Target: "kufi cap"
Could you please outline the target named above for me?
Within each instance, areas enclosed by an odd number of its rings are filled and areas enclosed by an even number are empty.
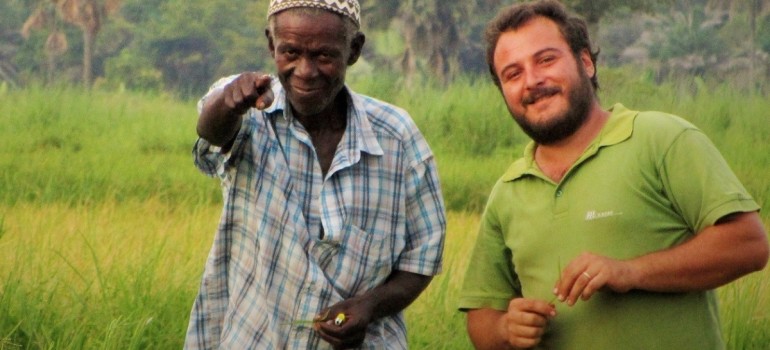
[[[271,0],[268,10],[267,16],[269,17],[276,13],[290,8],[307,7],[318,8],[331,11],[348,17],[354,21],[356,25],[360,25],[360,6],[358,0]]]

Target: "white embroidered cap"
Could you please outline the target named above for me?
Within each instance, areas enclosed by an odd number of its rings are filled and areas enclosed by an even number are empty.
[[[269,17],[276,13],[290,8],[305,7],[313,7],[328,10],[349,17],[354,21],[356,25],[360,25],[360,6],[358,0],[271,0],[268,10],[267,16]]]

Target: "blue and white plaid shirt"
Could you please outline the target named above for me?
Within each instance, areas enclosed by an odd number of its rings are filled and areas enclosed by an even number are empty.
[[[194,149],[195,164],[206,174],[220,177],[223,186],[224,210],[205,268],[199,293],[192,310],[185,348],[276,349],[330,348],[309,325],[296,321],[313,319],[322,309],[381,285],[395,269],[431,276],[440,273],[446,223],[437,170],[431,150],[406,111],[373,98],[349,92],[348,124],[327,174],[324,179],[309,136],[300,123],[293,119],[280,83],[273,79],[274,104],[263,112],[255,109],[248,110],[230,153],[224,153],[200,138]],[[403,314],[374,321],[368,328],[363,349],[407,348]],[[211,89],[220,89],[235,77],[218,81]],[[205,98],[199,102],[199,111]]]

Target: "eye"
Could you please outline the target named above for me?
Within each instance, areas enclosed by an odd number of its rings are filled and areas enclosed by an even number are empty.
[[[328,63],[333,62],[333,60],[338,56],[333,53],[334,52],[324,51],[320,51],[316,56],[319,62],[324,63]]]
[[[292,60],[296,58],[300,55],[299,51],[293,48],[285,48],[279,51],[283,57],[288,60]]]
[[[325,53],[321,53],[317,55],[318,60],[321,62],[327,62],[331,60],[331,56],[329,54]]]
[[[505,81],[512,81],[518,79],[521,75],[521,70],[519,69],[512,69],[512,70],[505,71],[503,77]]]
[[[538,61],[542,64],[547,64],[553,62],[556,58],[555,56],[551,55],[546,55],[548,56],[544,56]]]

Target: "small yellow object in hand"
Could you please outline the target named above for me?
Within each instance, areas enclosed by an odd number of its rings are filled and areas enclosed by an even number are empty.
[[[346,321],[346,317],[344,313],[339,313],[334,320],[334,324],[338,326],[340,326]]]

